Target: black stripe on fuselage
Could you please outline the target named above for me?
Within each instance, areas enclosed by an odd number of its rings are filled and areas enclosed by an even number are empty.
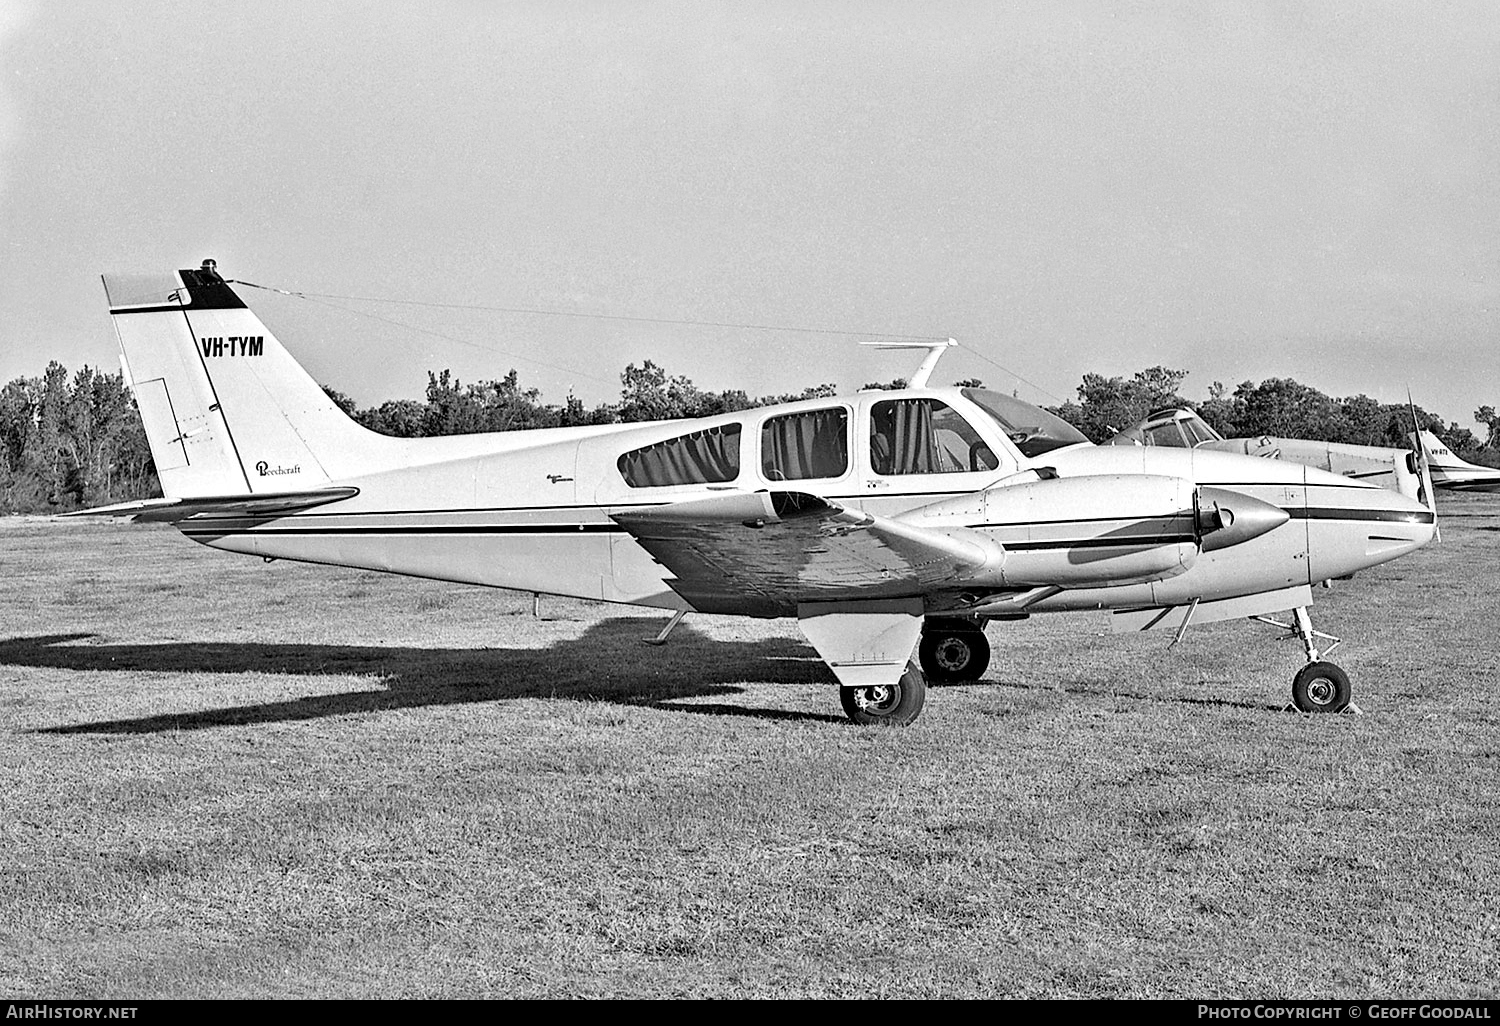
[[[614,524],[593,523],[573,525],[450,525],[419,527],[347,527],[291,528],[269,527],[261,529],[215,528],[201,524],[178,528],[188,537],[222,538],[230,536],[268,538],[291,537],[299,538],[336,536],[346,538],[458,535],[551,536],[564,537],[582,534],[627,534],[624,528]],[[1115,537],[1006,542],[1001,543],[1006,549],[1014,551],[1033,551],[1051,549],[1106,548],[1134,548],[1196,543],[1197,539],[1192,533],[1172,534],[1123,538]]]
[[[582,506],[575,504],[532,505],[508,507],[457,507],[422,509],[388,509],[343,511],[335,510],[299,513],[298,517],[323,517],[420,516],[472,513],[500,513],[566,511],[586,509],[606,509],[615,510],[651,508],[671,505],[673,500],[634,502],[612,502],[597,506]],[[833,496],[819,497],[840,502],[866,499],[870,496]],[[970,494],[966,492],[921,493],[921,498],[933,499],[951,495]],[[715,491],[705,496],[694,496],[700,498],[728,493]],[[1126,518],[1101,518],[1106,519],[1130,519]]]
[[[608,509],[629,509],[658,507],[669,504],[661,502],[646,502],[642,503],[611,503],[604,507],[566,504],[535,506],[447,508],[423,509],[391,509],[311,512],[296,514],[300,517],[321,517],[428,516],[473,513],[495,514],[504,513],[570,511]]]
[[[1358,509],[1331,507],[1293,507],[1285,510],[1292,519],[1322,520],[1345,520],[1349,521],[1430,524],[1435,522],[1434,514],[1429,511],[1407,511],[1372,509]]]
[[[297,519],[312,518],[346,518],[447,515],[473,513],[553,512],[563,510],[598,509],[602,507],[584,507],[561,504],[550,506],[487,507],[434,509],[339,511],[312,511],[295,514]],[[981,523],[964,526],[976,529],[987,528],[1021,528],[1075,524],[1079,525],[1118,522],[1141,523],[1152,521],[1165,523],[1191,515],[1185,512],[1148,518],[1121,517],[1071,518],[1014,522]],[[660,507],[669,503],[611,503],[604,507],[612,510]],[[285,514],[265,514],[267,518],[286,517]]]
[[[1018,528],[1041,527],[1061,525],[1080,525],[1119,522],[1124,522],[1135,525],[1144,525],[1150,523],[1168,524],[1192,516],[1191,510],[1175,513],[1141,518],[1122,516],[1083,518],[1069,518],[1012,522],[990,522],[966,525],[970,529],[1001,528]]]
[[[618,524],[602,522],[563,524],[463,525],[447,524],[322,527],[268,526],[273,523],[313,516],[397,516],[389,510],[360,512],[232,518],[233,526],[216,527],[205,521],[183,521],[177,526],[187,537],[236,535],[313,537],[332,536],[519,535],[629,534]],[[1195,534],[1184,532],[1126,537],[1000,541],[1006,548],[1017,551],[1063,548],[1137,547],[1153,545],[1194,543],[1199,540]],[[1286,510],[1291,519],[1430,524],[1435,520],[1433,513],[1324,507],[1293,507]],[[1115,517],[1059,521],[1053,520],[971,525],[979,529],[1017,529],[1068,524],[1087,524],[1127,519]],[[1177,515],[1153,519],[1170,521],[1181,518]],[[413,514],[438,511],[409,511]]]
[[[1007,551],[1027,551],[1051,549],[1106,548],[1112,547],[1135,548],[1174,544],[1197,544],[1198,538],[1190,533],[1130,538],[1109,538],[1067,539],[1043,541],[1003,541],[999,542]]]
[[[1196,485],[1230,489],[1255,487],[1262,488],[1304,487],[1311,488],[1336,488],[1353,489],[1366,492],[1379,490],[1377,486],[1351,479],[1346,481],[1334,482],[1326,482],[1320,481],[1307,484],[1297,481],[1196,481]]]
[[[347,518],[449,515],[471,513],[506,513],[571,511],[589,509],[607,509],[616,510],[661,507],[672,503],[658,502],[610,503],[601,506],[582,506],[566,504],[534,506],[421,509],[333,510],[298,512],[296,518]],[[1293,507],[1284,507],[1291,518],[1404,521],[1415,516],[1413,522],[1431,522],[1432,514],[1330,507]],[[1185,511],[1146,518],[1117,516],[1002,522],[988,522],[964,525],[972,529],[995,528],[1024,528],[1075,524],[1080,525],[1127,521],[1133,523],[1168,522],[1191,514]],[[851,497],[832,497],[840,501]]]
[[[582,533],[626,533],[624,528],[612,523],[594,523],[563,525],[450,525],[371,527],[320,527],[316,528],[282,527],[269,527],[262,529],[224,528],[212,528],[200,521],[191,526],[179,525],[179,529],[188,536],[207,535],[218,537],[229,535],[251,535],[259,537],[286,536],[343,536],[347,537],[374,536],[510,534],[519,535],[576,535]]]

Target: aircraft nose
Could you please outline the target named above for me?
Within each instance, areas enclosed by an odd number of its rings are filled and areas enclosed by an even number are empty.
[[[1201,533],[1200,547],[1204,551],[1212,551],[1230,547],[1260,536],[1287,522],[1291,518],[1285,509],[1230,489],[1207,486],[1200,486],[1198,490],[1198,528]]]
[[[1313,581],[1340,577],[1389,561],[1423,546],[1433,539],[1436,525],[1434,511],[1423,503],[1392,489],[1375,488],[1364,490],[1326,488],[1310,477],[1306,512],[1308,528],[1308,562],[1310,577]]]
[[[1436,536],[1436,512],[1419,500],[1398,492],[1382,489],[1381,493],[1385,501],[1371,516],[1371,521],[1366,532],[1366,555],[1389,558],[1393,554],[1400,554],[1425,545]]]

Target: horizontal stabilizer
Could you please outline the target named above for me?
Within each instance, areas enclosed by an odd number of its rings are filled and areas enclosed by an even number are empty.
[[[283,515],[350,498],[358,494],[359,488],[345,486],[297,492],[269,493],[140,500],[67,513],[61,516],[106,516],[129,517],[135,521],[174,523],[194,517],[246,517]]]

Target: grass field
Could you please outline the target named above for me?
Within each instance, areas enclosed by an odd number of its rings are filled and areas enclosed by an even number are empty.
[[[1500,997],[1500,720],[1494,694],[1500,638],[1500,498],[1448,499],[1440,544],[1317,595],[1314,626],[1348,639],[1334,656],[1351,674],[1363,716],[1307,717],[1284,711],[1300,647],[1248,622],[1202,627],[1168,650],[1169,633],[1110,637],[1095,616],[1044,618],[990,629],[997,655],[983,683],[932,690],[922,720],[906,730],[859,729],[843,722],[832,678],[790,622],[690,616],[663,649],[641,645],[664,621],[640,611],[546,598],[536,619],[530,596],[212,553],[166,528],[12,519],[0,530],[0,995],[35,997],[439,996],[988,997]]]

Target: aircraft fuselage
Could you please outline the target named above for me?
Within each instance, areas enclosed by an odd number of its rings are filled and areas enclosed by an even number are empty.
[[[1077,584],[1027,605],[1028,612],[1169,605],[1279,590],[1345,576],[1410,551],[1431,538],[1433,514],[1406,496],[1299,465],[1200,450],[1074,446],[1028,458],[952,388],[910,393],[878,393],[762,408],[710,419],[536,432],[529,446],[524,433],[469,437],[468,446],[501,439],[509,449],[443,459],[335,481],[359,488],[359,495],[329,506],[281,517],[193,519],[180,525],[186,535],[212,547],[254,555],[348,566],[482,585],[673,609],[694,608],[671,586],[671,575],[610,517],[630,510],[738,491],[801,488],[853,508],[895,518],[944,502],[943,524],[982,531],[1020,560],[1047,561],[1055,580],[1080,567]],[[1086,484],[1067,508],[986,510],[971,500],[999,484],[994,494],[1008,498],[1018,477],[1039,469],[1063,479],[1147,474],[1240,493],[1285,511],[1286,522],[1240,544],[1207,552],[1162,510],[1131,509],[1117,482],[1091,493]],[[865,440],[873,403],[911,394],[936,397],[963,414],[993,454],[994,467],[941,474],[879,474]],[[621,454],[695,431],[738,424],[746,448],[735,480],[707,484],[631,487],[621,475]],[[787,481],[768,475],[756,444],[768,420],[791,413],[841,408],[850,426],[848,468],[835,479]],[[711,611],[793,616],[795,596],[779,605],[748,595],[742,605],[718,605]],[[953,609],[961,594],[926,596],[930,610]],[[1184,491],[1174,516],[1193,501]],[[1131,575],[1131,562],[1148,568]],[[1022,579],[999,587],[1025,587]]]

